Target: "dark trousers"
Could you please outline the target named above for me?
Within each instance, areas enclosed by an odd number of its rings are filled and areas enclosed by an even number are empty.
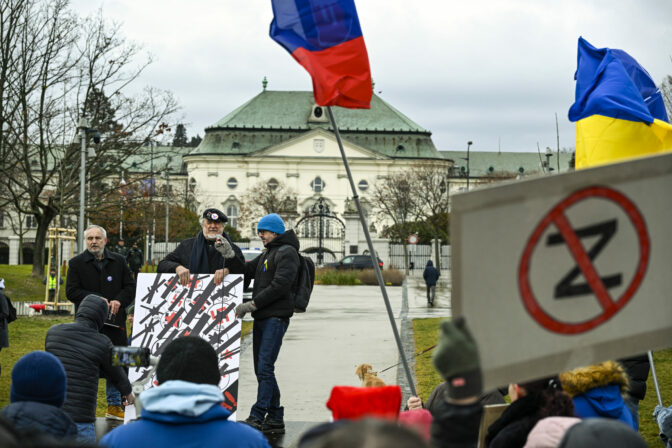
[[[436,285],[427,285],[427,299],[429,303],[433,303],[435,294],[435,291]]]
[[[258,383],[257,400],[251,410],[250,415],[263,422],[266,417],[273,420],[284,420],[284,409],[280,404],[280,391],[275,377],[274,368],[282,343],[283,338],[289,324],[289,318],[270,317],[262,320],[254,320],[253,329],[253,347],[254,369]]]

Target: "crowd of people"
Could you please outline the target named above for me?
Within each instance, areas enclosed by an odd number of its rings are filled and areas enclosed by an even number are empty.
[[[108,250],[106,229],[92,224],[85,231],[86,250],[70,260],[66,283],[66,296],[75,306],[75,322],[55,325],[47,332],[44,350],[27,353],[12,367],[10,402],[0,413],[0,447],[74,446],[141,447],[162,445],[268,447],[267,436],[285,433],[284,410],[274,368],[294,310],[292,290],[299,272],[299,240],[276,213],[260,218],[256,230],[266,250],[249,263],[223,229],[228,217],[211,207],[201,215],[201,232],[186,240],[158,264],[158,273],[173,273],[184,286],[194,274],[213,274],[214,283],[221,284],[227,273],[243,274],[246,286],[254,279],[252,299],[234,308],[237,319],[251,313],[254,320],[252,335],[253,364],[258,386],[256,400],[248,417],[239,422],[228,421],[232,412],[221,405],[224,400],[219,384],[221,377],[217,355],[209,343],[194,335],[177,338],[165,347],[157,367],[155,386],[143,392],[140,418],[114,428],[98,441],[95,432],[98,378],[106,378],[107,419],[125,420],[124,407],[136,401],[126,370],[111,363],[113,346],[128,345],[127,314],[132,314],[137,273],[141,264],[131,260],[137,244],[127,253],[122,239],[114,251]],[[411,396],[402,412],[399,386],[334,391],[326,405],[333,411],[333,421],[313,427],[299,438],[299,448],[354,447],[478,447],[480,438],[484,447],[646,447],[638,432],[638,403],[644,396],[649,359],[641,356],[574,369],[546,378],[512,384],[500,390],[484,391],[478,347],[462,317],[442,322],[432,361],[444,381],[438,384],[426,402]],[[663,443],[672,448],[672,408],[657,407],[655,414]],[[428,304],[432,304],[439,274],[429,261],[424,271]],[[6,331],[9,312],[0,287],[0,349],[7,344]],[[504,410],[488,427],[483,425],[484,406],[496,404]],[[53,272],[44,282],[56,286]]]

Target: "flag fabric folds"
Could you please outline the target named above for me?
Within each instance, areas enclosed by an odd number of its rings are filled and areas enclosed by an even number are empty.
[[[672,150],[672,126],[669,122],[661,93],[646,70],[624,51],[606,48],[598,49],[594,47],[583,38],[579,38],[578,49],[575,102],[569,110],[569,119],[576,122],[576,168],[583,168],[604,164],[635,157]]]
[[[272,0],[274,18],[270,26],[270,36],[290,53],[312,76],[315,101],[318,105],[325,106],[335,105],[350,108],[369,108],[372,94],[372,82],[367,52],[355,7],[354,0]]]

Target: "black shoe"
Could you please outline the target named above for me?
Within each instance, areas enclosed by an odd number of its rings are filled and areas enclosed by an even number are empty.
[[[266,418],[262,425],[261,431],[265,434],[285,434],[285,426],[283,420],[279,420]]]
[[[263,422],[258,419],[252,416],[249,416],[248,418],[242,421],[241,422],[257,430],[262,431]]]

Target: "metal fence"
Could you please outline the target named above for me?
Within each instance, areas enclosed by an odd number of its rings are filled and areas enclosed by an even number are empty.
[[[409,269],[412,266],[416,270],[423,270],[427,262],[430,258],[436,266],[436,259],[433,246],[429,245],[414,245],[408,244]],[[389,268],[405,269],[404,248],[402,244],[390,244],[390,261]],[[440,251],[440,265],[442,270],[450,269],[451,263],[451,247],[448,245],[442,245]]]

